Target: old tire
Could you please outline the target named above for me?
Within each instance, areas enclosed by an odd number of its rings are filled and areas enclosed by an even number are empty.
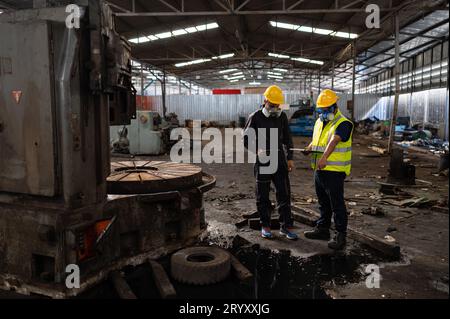
[[[191,247],[189,248],[183,249],[175,253],[171,257],[171,274],[174,279],[182,283],[198,285],[204,285],[216,283],[222,281],[229,275],[231,267],[231,259],[229,253],[222,249],[215,247]]]

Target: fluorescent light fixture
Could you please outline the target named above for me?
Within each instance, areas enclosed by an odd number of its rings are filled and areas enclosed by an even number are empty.
[[[206,30],[206,25],[198,25],[200,26],[196,26],[196,28],[198,31],[202,31]]]
[[[238,75],[240,76],[230,77],[229,76],[228,80],[240,79],[246,77],[243,75]]]
[[[296,30],[301,26],[288,23],[284,23],[280,22],[270,21],[271,26],[281,28],[292,30]]]
[[[315,60],[306,58],[298,57],[292,57],[291,60],[299,61],[301,62],[314,64],[323,65],[324,63],[323,61]]]
[[[207,24],[206,25],[206,29],[208,30],[217,28],[220,26],[215,22]]]
[[[282,76],[272,75],[270,74],[266,76],[269,78],[282,79],[284,78]]]
[[[224,54],[219,56],[215,56],[211,58],[213,59],[224,59],[232,57],[236,54],[233,53],[228,53],[230,54]]]
[[[255,82],[250,82],[249,85],[259,85],[262,83],[258,82],[253,81]]]
[[[129,39],[130,42],[135,43],[143,43],[151,41],[148,37],[141,37],[137,38]]]
[[[319,28],[314,28],[312,32],[318,34],[325,35],[329,35],[334,32],[331,30]]]
[[[236,79],[235,80],[231,80],[230,83],[237,82],[240,80]]]
[[[184,29],[189,33],[194,33],[198,31],[196,28],[197,27],[189,27]]]
[[[283,75],[280,73],[279,73],[268,71],[267,74],[281,76]]]
[[[305,26],[302,26],[298,28],[297,31],[300,31],[309,33],[313,32],[313,28]]]
[[[181,67],[189,65],[201,63],[208,62],[214,59],[223,59],[234,56],[234,53],[229,53],[231,54],[226,54],[219,56],[215,56],[210,58],[194,60],[192,61],[184,62],[175,64],[176,67]],[[221,73],[226,73],[224,72],[223,72]],[[234,70],[236,70],[235,68]],[[229,72],[231,72],[230,70]]]
[[[309,33],[314,33],[322,35],[327,35],[335,37],[340,37],[349,39],[353,39],[358,37],[358,35],[354,33],[345,32],[329,30],[327,29],[318,28],[314,28],[306,26],[303,26],[287,23],[272,21],[270,21],[270,25],[273,27],[280,28],[302,32]]]
[[[172,34],[175,36],[186,34],[188,33],[187,31],[183,29],[179,29],[179,30],[172,31]]]
[[[175,67],[182,67],[194,64],[197,64],[207,62],[212,60],[210,59],[198,59],[196,60],[185,62],[175,64]]]
[[[241,70],[240,72],[234,73],[229,76],[231,76],[242,75],[243,73]]]
[[[189,27],[182,29],[178,29],[173,31],[169,31],[157,34],[152,34],[135,38],[129,39],[129,41],[136,44],[145,43],[151,41],[173,37],[201,31],[209,30],[214,29],[220,26],[215,22],[196,26]]]
[[[277,68],[272,69],[275,71],[284,72],[288,72],[288,70],[287,69]]]
[[[268,53],[268,56],[279,58],[291,58],[287,55],[285,55],[273,53]]]
[[[172,33],[170,32],[165,32],[163,33],[155,34],[155,37],[159,38],[157,39],[162,39],[172,37]]]
[[[227,73],[239,70],[235,68],[231,68],[233,69],[228,69],[219,71],[220,75],[221,74]]]
[[[334,32],[334,34],[330,34],[333,36],[345,38],[348,38],[353,39],[357,37],[357,34],[345,32],[336,31],[338,32]]]

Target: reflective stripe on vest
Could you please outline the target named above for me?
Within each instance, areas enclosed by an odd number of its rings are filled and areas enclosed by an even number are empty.
[[[343,116],[338,109],[335,119],[324,127],[323,126],[323,122],[318,119],[315,124],[314,129],[312,145],[312,150],[320,153],[318,154],[313,154],[311,162],[312,169],[316,169],[316,164],[323,152],[325,152],[327,146],[333,137],[337,127],[343,122],[349,120]],[[344,172],[348,175],[350,174],[351,166],[352,142],[352,135],[351,133],[349,140],[345,142],[339,142],[327,160],[327,164],[323,170]]]

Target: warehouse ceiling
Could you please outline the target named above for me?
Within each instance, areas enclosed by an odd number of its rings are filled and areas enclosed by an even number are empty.
[[[117,28],[126,38],[139,43],[133,43],[133,57],[167,72],[210,88],[247,84],[279,81],[292,87],[302,86],[309,79],[317,79],[320,71],[323,85],[330,84],[332,66],[336,68],[333,81],[337,83],[352,70],[351,45],[356,40],[356,52],[367,54],[366,50],[377,43],[391,37],[394,29],[393,19],[394,13],[399,12],[401,26],[411,23],[438,8],[442,8],[446,1],[422,1],[388,0],[384,1],[326,0],[322,1],[300,0],[176,0],[109,0],[117,16]],[[367,5],[374,2],[381,8],[381,29],[367,29],[365,22],[368,14],[365,10]],[[195,27],[198,31],[190,33]]]
[[[394,15],[398,13],[401,27],[411,24],[437,9],[444,9],[447,1],[431,0],[380,0],[374,1],[350,0],[143,0],[108,0],[115,14],[118,31],[126,38],[132,41],[133,57],[154,69],[164,70],[168,73],[209,88],[242,85],[242,81],[254,84],[279,81],[291,87],[299,87],[311,78],[317,82],[320,74],[322,85],[330,84],[333,65],[335,69],[333,79],[334,83],[344,82],[342,89],[348,86],[347,76],[352,72],[352,43],[356,43],[355,49],[359,60],[367,62],[365,66],[371,66],[375,63],[385,63],[387,67],[392,60],[392,36],[394,28]],[[370,3],[376,3],[381,10],[381,24],[379,29],[368,29],[365,24],[368,14],[365,10]],[[0,0],[0,7],[25,6],[32,1]],[[358,77],[367,76],[380,69],[357,66]],[[402,38],[413,38],[418,29],[411,28]],[[376,50],[376,45],[384,42],[387,48]],[[448,38],[448,15],[444,32]],[[428,39],[442,36],[442,32],[438,35],[429,35]]]

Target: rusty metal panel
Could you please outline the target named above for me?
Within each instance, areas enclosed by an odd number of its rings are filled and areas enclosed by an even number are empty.
[[[55,195],[53,120],[52,111],[53,98],[52,93],[52,81],[49,46],[49,31],[47,22],[31,22],[20,24],[0,23],[0,59],[1,63],[0,80],[0,191],[49,196]]]

